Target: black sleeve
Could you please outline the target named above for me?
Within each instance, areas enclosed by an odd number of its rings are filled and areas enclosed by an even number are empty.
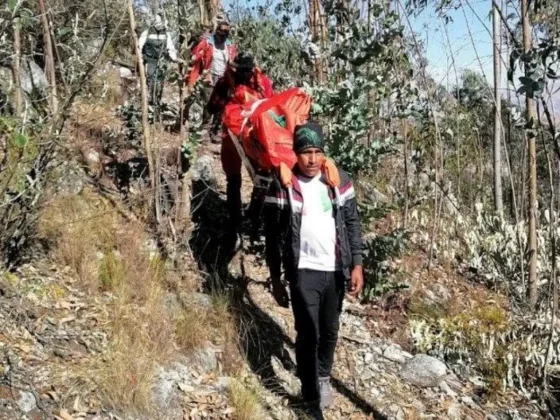
[[[348,199],[344,205],[344,217],[346,228],[348,235],[348,239],[352,256],[352,266],[362,265],[363,261],[363,245],[361,233],[361,225],[357,209],[357,203],[355,197],[354,198]]]
[[[285,238],[286,224],[289,219],[289,211],[286,206],[282,206],[277,203],[266,202],[264,207],[265,239],[265,247],[266,261],[270,271],[271,278],[276,279],[280,278],[282,267],[282,251]],[[274,180],[267,196],[275,199],[279,186],[276,185]]]
[[[227,103],[228,98],[229,86],[226,79],[222,76],[216,83],[212,90],[211,94],[206,106],[207,110],[210,114],[217,114],[222,113]]]

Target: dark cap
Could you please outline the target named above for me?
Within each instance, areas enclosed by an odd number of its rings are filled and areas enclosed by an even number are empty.
[[[249,53],[245,51],[241,51],[236,57],[235,60],[231,63],[232,67],[240,69],[253,69],[255,66],[255,61],[253,56]]]
[[[308,123],[296,126],[294,133],[294,143],[293,147],[296,154],[298,154],[309,148],[317,148],[324,152],[325,144],[325,140],[321,126],[312,122],[306,122]]]

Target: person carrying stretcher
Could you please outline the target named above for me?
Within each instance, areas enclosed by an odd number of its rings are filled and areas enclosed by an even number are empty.
[[[274,93],[270,79],[256,66],[253,56],[247,52],[240,52],[235,59],[228,67],[223,77],[219,79],[214,88],[208,104],[208,111],[212,114],[221,116],[227,105],[236,104],[241,105],[258,100],[272,97]],[[223,134],[221,148],[221,158],[222,166],[226,175],[227,185],[226,191],[227,197],[227,205],[229,216],[229,226],[234,234],[239,233],[242,216],[241,185],[241,175],[242,161],[229,135]]]

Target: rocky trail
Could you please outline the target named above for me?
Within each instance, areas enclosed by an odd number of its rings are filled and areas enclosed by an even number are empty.
[[[225,210],[225,181],[219,161],[219,147],[204,138],[193,171],[193,230],[190,245],[193,268],[201,282],[198,293],[183,294],[180,289],[166,291],[165,298],[170,315],[181,305],[210,306],[214,295],[225,290],[232,297],[231,305],[245,362],[236,378],[226,375],[223,368],[229,348],[211,344],[159,367],[151,391],[157,412],[148,416],[122,413],[111,405],[97,387],[95,376],[86,381],[74,377],[76,371],[102,357],[109,345],[109,324],[113,315],[109,309],[115,296],[109,292],[92,295],[83,290],[67,267],[58,267],[46,258],[39,258],[2,277],[0,283],[0,419],[144,419],[204,419],[237,418],[230,391],[232,381],[241,381],[258,395],[259,413],[254,419],[300,419],[299,383],[295,376],[294,331],[291,310],[278,307],[267,289],[267,270],[262,257],[263,243],[251,243],[247,235],[240,250],[234,251],[224,236]],[[334,408],[326,412],[327,419],[466,419],[483,420],[540,418],[536,409],[519,401],[517,408],[484,402],[477,393],[477,378],[459,378],[441,361],[426,355],[414,355],[382,335],[385,319],[376,317],[370,306],[346,300],[341,320],[340,338],[335,360],[333,384],[336,395]],[[251,182],[244,173],[243,188],[244,204],[249,202]],[[103,185],[111,185],[106,178]]]

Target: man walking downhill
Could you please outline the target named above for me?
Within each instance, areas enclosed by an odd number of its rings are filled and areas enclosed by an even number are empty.
[[[288,306],[288,296],[280,279],[282,263],[285,271],[285,278],[289,284],[296,331],[296,352],[297,372],[302,384],[302,395],[311,419],[323,419],[322,409],[331,405],[333,401],[330,378],[338,335],[339,321],[344,293],[349,282],[349,295],[358,296],[363,286],[361,226],[358,215],[353,184],[346,172],[339,171],[337,182],[332,182],[332,166],[325,165],[324,138],[321,127],[313,123],[307,123],[296,128],[294,136],[294,150],[297,156],[297,163],[290,181],[282,176],[283,187],[274,183],[265,200],[266,240],[266,254],[271,276],[273,295],[281,306]]]
[[[214,120],[211,128],[212,132],[211,134],[215,134],[221,122],[218,116],[214,115],[208,108],[206,104],[210,98],[213,88],[226,71],[229,63],[234,61],[237,54],[237,50],[235,46],[229,38],[230,26],[228,22],[224,21],[219,21],[213,34],[205,35],[199,43],[193,47],[192,52],[193,56],[192,69],[188,75],[186,80],[188,88],[191,92],[201,73],[210,85],[205,89],[204,94],[205,107],[203,117],[203,123],[208,125]]]
[[[139,46],[146,69],[146,76],[149,95],[149,104],[155,107],[157,112],[161,103],[164,83],[167,76],[167,72],[168,60],[175,62],[177,61],[177,53],[170,34],[167,30],[164,19],[158,14],[155,20],[151,27],[142,33],[139,40]]]
[[[250,53],[242,51],[228,67],[223,77],[218,80],[214,88],[207,107],[215,117],[222,115],[226,105],[232,103],[243,104],[258,100],[272,97],[274,93],[271,80],[256,65],[254,58]],[[235,239],[240,232],[242,217],[242,206],[241,193],[242,179],[241,174],[242,162],[232,140],[227,133],[223,133],[221,148],[221,158],[222,166],[226,175],[227,185],[227,204],[229,216],[229,225],[230,232]]]

